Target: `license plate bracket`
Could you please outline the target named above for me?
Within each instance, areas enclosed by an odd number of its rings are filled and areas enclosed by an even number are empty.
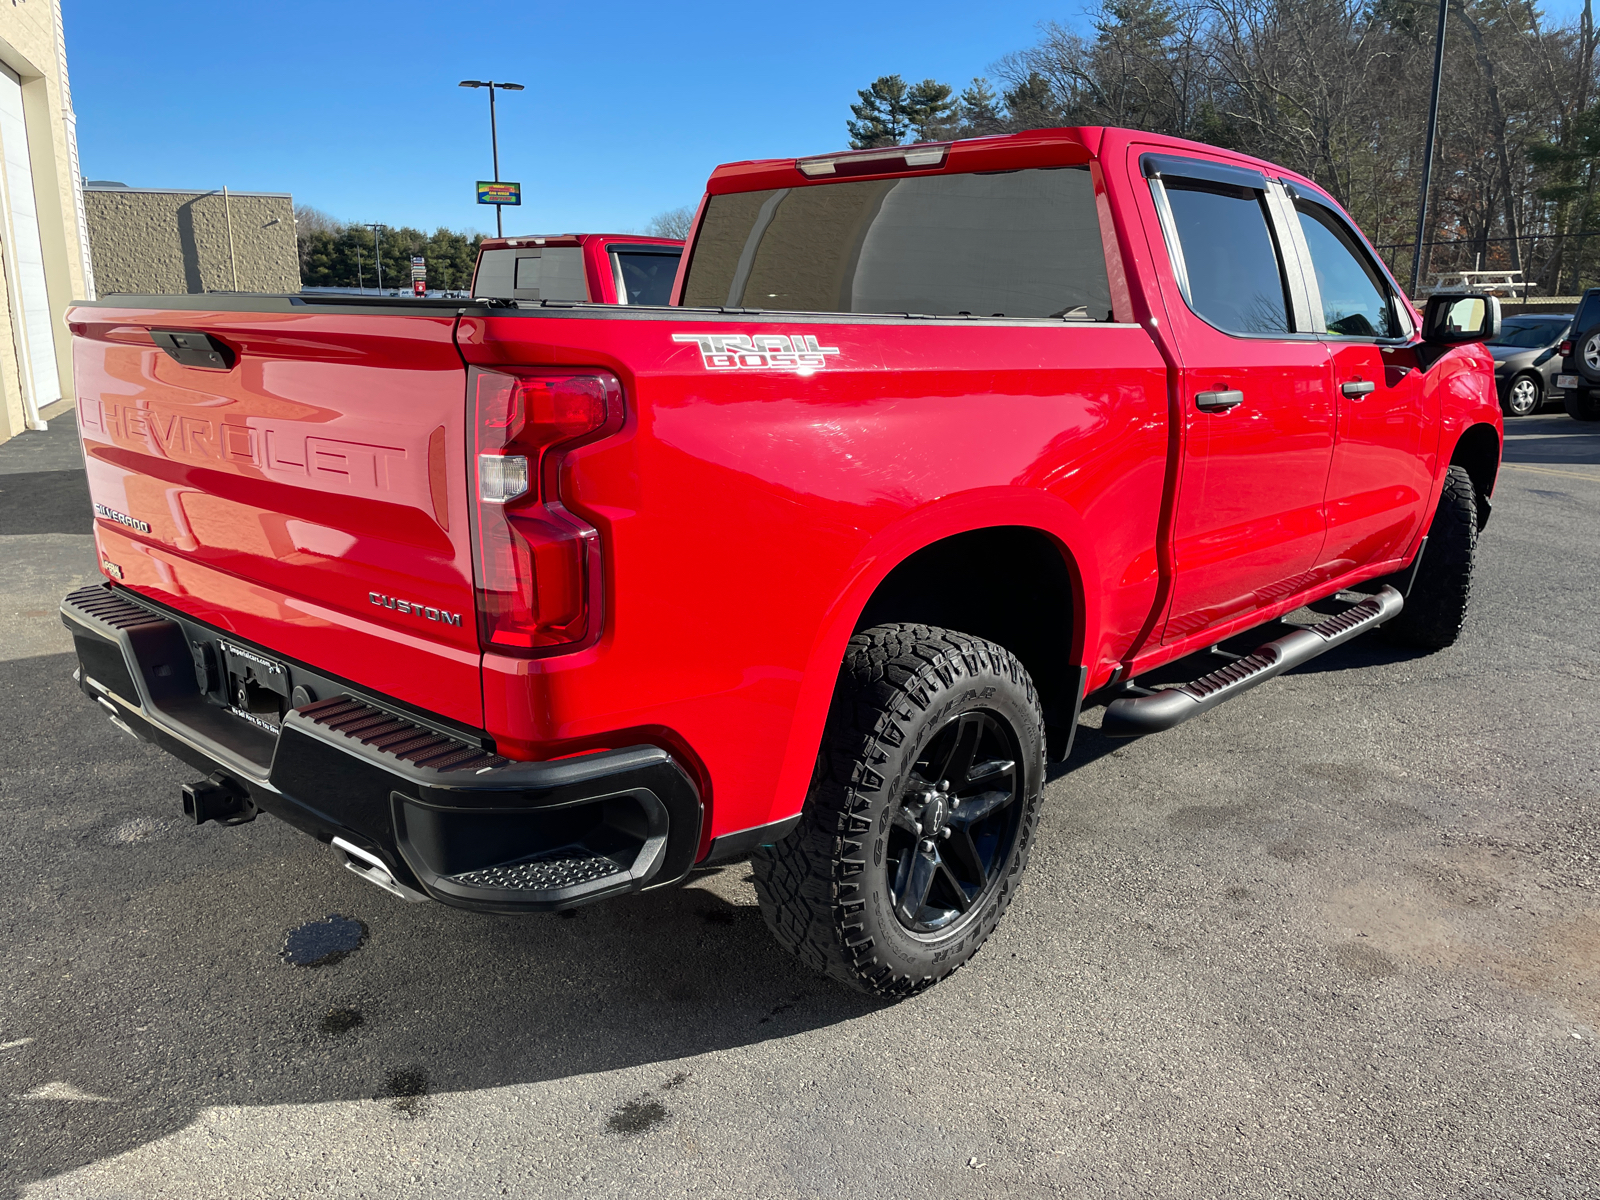
[[[291,708],[292,682],[287,667],[282,663],[223,639],[218,639],[217,647],[225,688],[225,705],[229,712],[275,735],[279,732],[284,714]]]

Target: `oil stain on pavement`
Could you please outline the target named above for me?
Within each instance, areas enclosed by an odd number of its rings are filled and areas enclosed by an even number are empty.
[[[425,1072],[418,1068],[402,1068],[389,1073],[386,1083],[386,1096],[392,1099],[392,1107],[397,1113],[414,1118],[421,1115],[428,1090],[428,1078]]]
[[[665,1121],[669,1111],[656,1100],[645,1096],[624,1102],[608,1119],[607,1128],[614,1133],[629,1135],[639,1134]]]
[[[347,1033],[364,1024],[365,1018],[359,1010],[346,1007],[332,1007],[323,1018],[320,1024],[321,1029],[325,1034],[340,1035]]]
[[[330,965],[343,959],[362,945],[369,932],[364,923],[338,914],[330,914],[325,920],[306,923],[289,932],[281,956],[292,966],[316,967]]]

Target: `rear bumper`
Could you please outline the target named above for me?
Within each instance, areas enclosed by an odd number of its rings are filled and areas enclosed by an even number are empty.
[[[642,745],[544,762],[514,762],[496,754],[487,735],[418,713],[110,586],[92,586],[67,596],[60,611],[78,649],[80,688],[122,728],[165,749],[207,775],[220,775],[262,809],[330,843],[336,837],[381,861],[398,884],[458,907],[501,912],[554,910],[675,882],[689,872],[699,845],[703,808],[692,779],[664,748]],[[277,721],[254,722],[223,706],[228,679],[215,683],[218,661],[248,660],[253,653],[288,676],[281,686],[310,694]],[[203,691],[207,669],[212,672],[213,690]]]

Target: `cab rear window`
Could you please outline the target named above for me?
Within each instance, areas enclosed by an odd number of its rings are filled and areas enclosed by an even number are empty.
[[[581,248],[574,246],[545,246],[486,250],[481,256],[473,286],[473,297],[507,299],[588,301],[588,295]]]
[[[1106,263],[1089,169],[1078,167],[836,183],[709,197],[681,299],[684,305],[816,312],[1112,319]]]

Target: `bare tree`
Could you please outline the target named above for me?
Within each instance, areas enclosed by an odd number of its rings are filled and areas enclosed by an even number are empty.
[[[1437,0],[1101,0],[1091,11],[1092,37],[1051,22],[1041,25],[1039,40],[994,64],[1010,112],[994,116],[1012,130],[1044,123],[1119,125],[1187,137],[1259,155],[1308,175],[1347,206],[1400,271],[1406,269],[1420,176]],[[1441,125],[1428,233],[1440,269],[1529,266],[1552,287],[1577,278],[1587,264],[1582,230],[1600,217],[1600,106],[1596,102],[1597,39],[1587,0],[1582,17],[1563,26],[1545,27],[1533,0],[1449,0],[1453,32],[1446,44]]]
[[[646,228],[646,233],[650,236],[679,239],[686,239],[691,231],[696,210],[695,206],[688,205],[661,212],[652,217]]]

